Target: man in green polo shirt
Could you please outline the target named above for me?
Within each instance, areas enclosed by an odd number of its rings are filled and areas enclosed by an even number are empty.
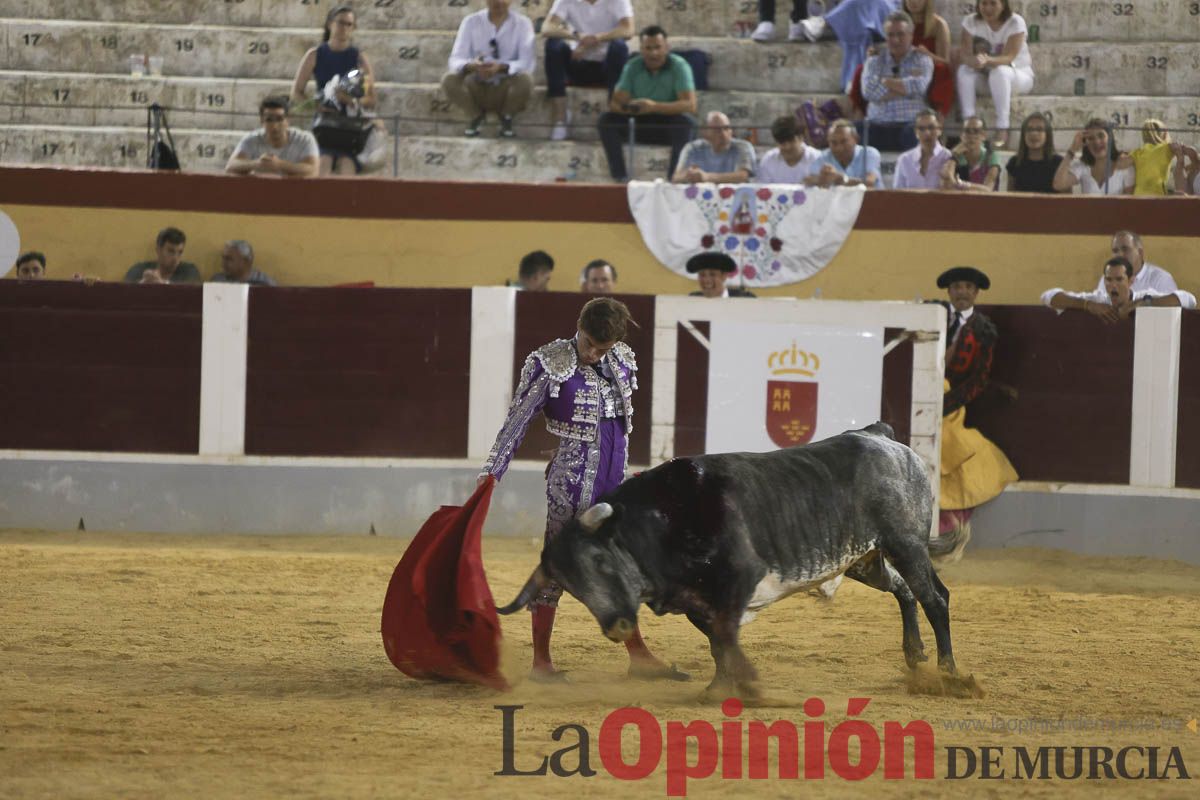
[[[693,136],[697,103],[691,68],[683,58],[670,53],[666,30],[653,24],[640,31],[640,54],[633,57],[626,63],[610,100],[610,110],[599,117],[598,127],[612,177],[619,182],[628,181],[628,175],[622,146],[629,138],[629,120],[635,120],[635,139],[640,144],[670,144],[671,156],[666,173],[669,178],[674,173],[681,151]]]

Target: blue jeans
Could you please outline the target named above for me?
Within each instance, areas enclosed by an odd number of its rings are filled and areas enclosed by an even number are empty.
[[[624,40],[613,40],[609,42],[605,59],[601,62],[571,59],[571,49],[564,39],[546,39],[544,51],[544,61],[548,88],[547,97],[565,97],[568,80],[576,85],[605,85],[611,95],[629,55],[628,46]]]
[[[635,139],[638,143],[647,144],[670,145],[671,151],[666,177],[668,181],[674,173],[682,150],[693,137],[695,122],[691,116],[686,114],[673,115],[645,114],[636,116]],[[601,140],[608,162],[611,176],[619,180],[629,178],[623,148],[628,139],[628,125],[631,115],[607,112],[598,119],[598,127]]]

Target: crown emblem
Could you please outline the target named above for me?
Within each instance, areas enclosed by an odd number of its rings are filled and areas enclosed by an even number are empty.
[[[794,340],[791,347],[778,351],[771,352],[768,358],[768,367],[775,376],[792,374],[813,377],[820,366],[820,358],[817,354],[807,352],[798,348]]]

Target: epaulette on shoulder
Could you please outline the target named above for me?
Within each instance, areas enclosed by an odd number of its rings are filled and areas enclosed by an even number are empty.
[[[998,330],[994,322],[988,317],[980,313],[976,312],[979,317],[976,334],[980,341],[993,341],[998,338]]]
[[[617,342],[613,347],[611,352],[621,364],[627,367],[631,370],[636,371],[637,367],[635,354],[632,348],[624,342]]]
[[[559,339],[540,347],[533,352],[530,357],[536,359],[542,366],[552,381],[556,383],[562,383],[573,375],[577,367],[577,356],[572,341],[568,339]]]

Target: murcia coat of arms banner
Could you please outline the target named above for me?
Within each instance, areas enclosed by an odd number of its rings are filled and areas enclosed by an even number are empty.
[[[819,272],[834,258],[855,224],[865,195],[864,187],[842,187],[827,189],[789,185],[757,185],[673,184],[657,181],[628,183],[628,195],[631,211],[647,247],[667,268],[686,277],[686,261],[697,253],[712,251],[729,254],[738,263],[739,275],[730,278],[735,284],[750,287],[780,286],[801,281]]]
[[[883,329],[860,325],[832,326],[727,322],[715,319],[711,324],[706,441],[706,452],[754,451],[761,452],[818,441],[849,429],[863,428],[879,419],[882,389]]]

